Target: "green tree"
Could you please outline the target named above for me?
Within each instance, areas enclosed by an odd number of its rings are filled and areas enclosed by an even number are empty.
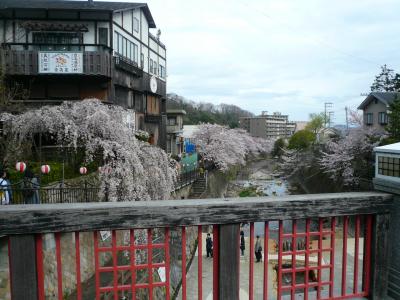
[[[322,113],[314,113],[310,114],[310,120],[307,125],[306,124],[305,130],[312,132],[315,135],[323,128],[325,124],[329,122],[329,120],[325,113],[321,112]]]
[[[301,150],[309,148],[315,141],[316,139],[316,134],[308,130],[300,130],[290,137],[289,142],[288,148],[291,149]]]
[[[283,153],[283,150],[286,146],[285,140],[282,138],[280,138],[275,141],[273,149],[271,154],[273,155],[271,156],[276,156],[280,157]]]
[[[392,142],[400,142],[400,99],[398,96],[397,99],[390,104],[388,116],[389,118],[389,123],[386,128],[387,131]]]
[[[386,63],[385,65],[381,66],[381,73],[376,76],[374,81],[372,85],[371,86],[371,92],[390,92],[395,91],[395,75],[393,70],[387,67]],[[397,77],[396,81],[397,79],[398,81],[398,75]]]

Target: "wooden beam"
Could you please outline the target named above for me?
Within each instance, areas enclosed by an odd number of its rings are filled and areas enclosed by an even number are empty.
[[[38,300],[36,260],[35,235],[21,235],[19,236],[10,236],[10,261],[11,287],[12,298],[19,300]]]
[[[383,299],[387,299],[388,281],[389,259],[389,230],[390,214],[379,214],[375,216],[375,221],[373,225],[372,231],[371,256],[372,260],[371,267],[371,299],[376,300]]]
[[[239,263],[240,265],[239,256],[239,236],[240,224],[231,224],[227,225],[221,225],[218,238],[219,244],[219,299],[224,299],[239,300]]]
[[[33,233],[62,232],[67,232],[88,230],[150,228],[155,227],[227,224],[246,222],[257,222],[271,220],[281,220],[367,214],[385,214],[389,212],[391,207],[393,196],[389,194],[374,192],[363,192],[359,193],[346,193],[295,195],[282,197],[271,197],[189,200],[142,201],[124,202],[52,204],[30,205],[16,205],[0,206],[0,235],[7,235]]]

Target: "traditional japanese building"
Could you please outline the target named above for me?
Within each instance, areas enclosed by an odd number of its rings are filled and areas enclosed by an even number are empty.
[[[105,103],[118,105],[135,110],[135,128],[148,131],[155,143],[165,148],[166,140],[166,47],[160,40],[160,31],[154,36],[149,32],[157,27],[147,4],[126,2],[72,1],[44,0],[0,0],[0,66],[9,86],[21,88],[27,92],[15,94],[14,101],[23,101],[24,105],[34,105],[55,104],[65,100],[79,100],[87,98],[97,98]]]

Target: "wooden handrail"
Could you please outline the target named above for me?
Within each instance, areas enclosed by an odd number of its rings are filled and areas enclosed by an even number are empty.
[[[390,194],[374,192],[360,192],[358,193],[342,193],[320,194],[296,195],[280,197],[235,198],[223,199],[185,200],[178,201],[174,200],[139,202],[78,203],[64,204],[25,205],[0,206],[0,235],[8,235],[59,232],[65,232],[108,229],[125,229],[199,225],[228,224],[247,222],[299,219],[350,215],[373,214],[389,214],[393,198]]]

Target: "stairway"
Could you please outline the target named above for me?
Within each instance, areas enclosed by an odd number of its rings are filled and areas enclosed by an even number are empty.
[[[201,197],[206,190],[207,188],[207,181],[205,177],[200,177],[192,184],[189,196],[188,195],[188,199],[197,199],[201,198]]]

